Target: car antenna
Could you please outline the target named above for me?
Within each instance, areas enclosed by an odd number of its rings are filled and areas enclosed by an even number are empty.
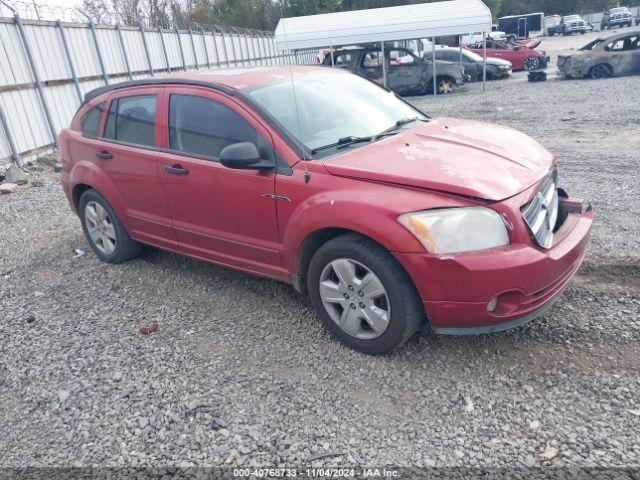
[[[286,29],[286,25],[284,12],[282,4],[280,6],[282,27],[284,35],[285,47],[286,54],[285,55],[285,60],[289,67],[289,73],[291,82],[294,107],[296,112],[296,118],[298,125],[299,137],[302,131],[297,99],[293,74],[292,62],[288,42],[288,37]],[[304,168],[304,178],[305,184],[309,184],[311,177],[309,170],[308,172],[307,158],[305,148],[301,138],[298,138]]]

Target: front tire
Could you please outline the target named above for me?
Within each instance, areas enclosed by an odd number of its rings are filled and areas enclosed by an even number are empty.
[[[606,78],[612,75],[609,67],[604,64],[600,64],[593,67],[592,68],[589,73],[589,77],[595,80]]]
[[[369,354],[380,354],[385,353],[403,344],[417,331],[425,315],[421,301],[409,277],[394,257],[382,247],[370,240],[356,234],[345,234],[331,240],[319,248],[311,260],[308,272],[308,288],[313,307],[325,326],[335,338],[351,348]]]
[[[142,249],[142,245],[132,240],[108,202],[97,192],[91,189],[83,193],[79,202],[79,213],[84,233],[94,253],[103,261],[109,263],[120,263],[138,257]]]

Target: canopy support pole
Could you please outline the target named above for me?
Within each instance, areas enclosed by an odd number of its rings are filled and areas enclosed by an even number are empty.
[[[483,92],[487,91],[486,90],[487,68],[487,47],[486,40],[487,36],[486,32],[483,32]]]
[[[436,50],[435,46],[436,38],[432,36],[432,64],[433,74],[432,72],[433,78],[432,80],[433,84],[433,93],[435,97],[437,94],[437,78],[436,57]]]
[[[334,48],[332,45],[330,48],[331,66],[334,67],[335,67],[334,52]]]
[[[381,47],[382,58],[383,78],[383,84],[386,89],[387,87],[387,66],[386,57],[385,46],[384,42],[382,42]]]

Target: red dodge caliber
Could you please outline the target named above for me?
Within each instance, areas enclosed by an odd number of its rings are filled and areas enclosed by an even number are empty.
[[[308,293],[319,317],[334,336],[352,348],[369,353],[384,353],[410,339],[426,317],[435,333],[458,334],[495,332],[521,325],[541,314],[567,285],[583,260],[592,223],[593,212],[559,188],[554,156],[530,137],[506,127],[448,118],[431,119],[393,94],[365,79],[343,71],[319,67],[274,67],[248,70],[224,70],[178,74],[105,86],[87,94],[70,127],[59,133],[63,188],[97,257],[113,264],[137,257],[144,244],[292,284],[299,291]]]

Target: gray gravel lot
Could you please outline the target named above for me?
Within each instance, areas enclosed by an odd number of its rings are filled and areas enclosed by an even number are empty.
[[[597,217],[589,253],[581,272],[551,312],[531,325],[501,334],[459,338],[433,336],[426,329],[407,346],[387,356],[373,357],[353,352],[332,340],[315,318],[308,301],[286,285],[241,274],[153,249],[137,260],[117,266],[103,264],[92,254],[53,174],[33,174],[45,184],[0,197],[0,464],[4,466],[62,466],[277,465],[512,466],[640,466],[640,244],[639,103],[634,99],[639,77],[591,81],[558,81],[529,84],[522,73],[507,81],[490,83],[483,97],[473,85],[449,97],[415,97],[410,100],[434,115],[456,116],[509,124],[533,136],[559,155],[561,183],[570,193],[593,202]],[[537,457],[549,446],[559,449],[557,457],[546,463]],[[157,321],[158,332],[141,336],[139,327]],[[75,248],[88,252],[74,259]]]

